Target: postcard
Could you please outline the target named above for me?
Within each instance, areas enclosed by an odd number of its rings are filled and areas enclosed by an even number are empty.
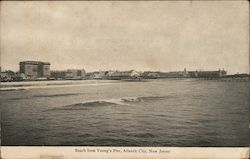
[[[1,159],[116,159],[216,159],[249,159],[249,143],[250,139],[249,118],[250,93],[249,88],[249,1],[190,1],[185,1],[0,1],[0,8],[1,81],[0,90],[1,120]]]

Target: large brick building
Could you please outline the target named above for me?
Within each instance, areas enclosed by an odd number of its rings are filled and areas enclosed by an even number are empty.
[[[19,72],[24,74],[29,78],[46,78],[50,77],[50,63],[46,62],[36,61],[23,61],[19,63],[20,67],[20,68]]]

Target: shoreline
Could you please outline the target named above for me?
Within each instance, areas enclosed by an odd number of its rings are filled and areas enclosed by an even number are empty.
[[[170,77],[166,78],[136,78],[138,79],[131,78],[121,79],[109,79],[105,78],[101,79],[58,79],[37,79],[21,80],[3,81],[0,82],[1,83],[5,83],[22,82],[46,82],[53,81],[51,82],[68,81],[140,81],[157,80],[167,79],[178,80],[186,80],[184,79],[193,80],[249,80],[250,78],[250,77],[227,77],[209,78],[200,78],[182,77]]]
[[[167,81],[186,81],[184,82],[193,81],[211,81],[232,82],[249,82],[249,78],[214,78],[210,79],[202,78],[158,78],[154,79],[150,79],[132,80],[123,79],[119,80],[103,79],[95,79],[75,80],[48,80],[22,81],[2,82],[1,83],[0,87],[0,91],[5,91],[26,90],[33,89],[50,88],[67,87],[71,87],[82,86],[80,87],[87,86],[97,86],[108,85],[125,83],[142,82],[162,81],[166,80]]]

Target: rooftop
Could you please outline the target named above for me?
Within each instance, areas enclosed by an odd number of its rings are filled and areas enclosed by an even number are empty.
[[[38,64],[36,65],[40,64],[44,64],[49,65],[51,64],[49,62],[35,61],[21,61],[20,64],[24,63],[29,64],[36,64],[34,65]]]

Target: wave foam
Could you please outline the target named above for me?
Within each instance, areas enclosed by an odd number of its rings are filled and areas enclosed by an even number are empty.
[[[164,99],[164,97],[160,96],[147,96],[143,97],[130,97],[116,98],[112,99],[94,100],[90,100],[79,103],[68,105],[59,108],[55,108],[53,109],[60,110],[86,110],[88,106],[89,107],[108,106],[116,105],[119,106],[128,106],[132,104],[132,103],[136,103],[143,102],[150,100],[157,100]]]

